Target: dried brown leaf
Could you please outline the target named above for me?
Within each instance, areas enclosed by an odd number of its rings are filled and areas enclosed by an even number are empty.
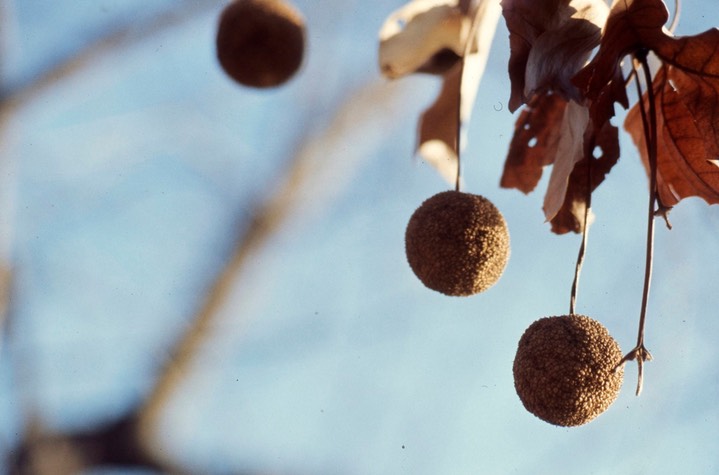
[[[653,84],[657,104],[657,181],[660,204],[665,207],[675,206],[681,199],[691,196],[698,196],[710,204],[719,204],[719,168],[716,161],[719,156],[719,75],[701,75],[687,72],[674,66],[664,65],[656,74]],[[648,156],[644,132],[638,103],[628,113],[624,126],[631,135],[648,170]],[[715,53],[705,64],[717,63]],[[644,94],[643,102],[648,104],[648,95]]]
[[[575,166],[569,178],[564,201],[562,207],[551,221],[552,231],[557,234],[563,234],[569,232],[581,233],[584,228],[584,219],[589,193],[596,189],[617,162],[619,157],[618,129],[607,122],[596,134],[592,127],[585,136],[585,145],[584,156]]]
[[[657,116],[657,179],[660,207],[671,207],[687,196],[699,196],[711,204],[719,202],[719,174],[714,162],[719,156],[719,30],[712,29],[698,35],[675,38],[664,27],[668,19],[668,12],[662,0],[617,0],[612,8],[597,55],[573,80],[591,102],[592,117],[596,124],[606,122],[613,113],[611,105],[616,101],[626,106],[626,93],[618,83],[621,79],[620,64],[625,55],[652,50],[664,64],[657,74],[651,86],[655,96]],[[632,136],[647,167],[648,161],[644,124],[637,103],[626,117],[625,127]],[[639,103],[648,104],[648,94]]]
[[[717,52],[719,48],[719,29],[713,28],[700,34],[676,38],[665,35],[657,35],[655,42],[650,45],[651,49],[667,64],[675,67],[688,74],[711,78],[719,78],[719,56]]]
[[[617,80],[622,77],[620,65],[624,57],[652,44],[665,34],[662,30],[668,19],[668,12],[662,0],[619,0],[614,2],[604,29],[599,50],[596,55],[588,65],[578,72],[573,81],[588,99],[595,103],[601,96],[610,97],[612,102],[627,104],[623,81],[620,88],[617,84]],[[603,123],[612,116],[600,116],[594,122]],[[624,93],[623,97],[616,96]]]
[[[381,72],[387,77],[393,79],[417,72],[425,72],[443,74],[456,63],[462,55],[469,28],[469,19],[453,0],[413,0],[391,14],[386,20],[380,30],[379,64]]]
[[[584,138],[587,128],[591,126],[588,108],[573,101],[569,101],[565,110],[560,129],[560,136],[546,193],[543,207],[546,219],[550,222],[559,211],[564,203],[570,175],[575,166],[584,156]]]
[[[506,188],[516,188],[526,193],[532,191],[540,179],[545,166],[554,164],[546,194],[544,209],[547,220],[551,222],[553,233],[582,232],[590,184],[587,177],[588,170],[591,165],[591,190],[595,190],[619,159],[618,129],[607,123],[597,132],[588,117],[588,108],[572,102],[568,102],[557,95],[542,95],[534,97],[521,113],[517,122],[500,185]]]
[[[568,99],[581,100],[578,92],[570,79],[586,62],[591,52],[599,43],[602,27],[608,15],[608,8],[602,0],[502,0],[504,18],[510,33],[510,47],[509,74],[512,85],[509,106],[510,111],[515,111],[523,104],[528,102],[533,94],[551,91],[562,95]]]
[[[420,117],[417,148],[418,153],[437,170],[440,175],[449,183],[453,183],[456,177],[458,165],[456,143],[457,132],[459,125],[459,107],[458,94],[460,85],[461,66],[458,62],[445,76],[442,88],[434,102]]]
[[[471,13],[477,23],[472,40],[474,45],[464,60],[464,65],[459,61],[445,73],[442,89],[433,104],[425,110],[420,119],[417,149],[420,156],[437,169],[441,176],[450,184],[455,184],[458,167],[457,139],[459,127],[469,120],[479,86],[486,64],[496,28],[501,11],[497,0],[488,0],[480,3],[476,10]]]
[[[515,129],[499,186],[506,188],[516,188],[526,194],[534,190],[542,175],[544,167],[552,164],[555,156],[560,135],[560,128],[555,125],[561,123],[567,101],[557,95],[537,95],[532,98],[529,103],[521,112],[515,124]]]
[[[675,38],[664,26],[670,16],[662,0],[617,0],[613,6],[606,24],[599,50],[594,59],[573,78],[573,83],[578,86],[586,98],[593,102],[592,115],[596,123],[601,123],[609,119],[614,113],[606,106],[616,101],[628,108],[628,103],[624,88],[620,65],[624,57],[642,50],[652,50],[661,61],[681,69],[690,74],[716,77],[719,73],[719,58],[716,54],[719,43],[719,30],[711,29],[699,35]]]

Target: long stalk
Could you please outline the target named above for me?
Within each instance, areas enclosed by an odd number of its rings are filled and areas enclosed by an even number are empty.
[[[471,23],[460,60],[459,82],[457,96],[455,149],[457,161],[457,171],[455,181],[455,191],[460,191],[461,183],[461,151],[463,86],[467,59],[475,45],[479,48],[478,54],[483,54],[482,47],[489,49],[499,17],[499,0],[460,0],[459,4],[461,9],[466,13],[474,5]],[[486,53],[480,73],[482,76],[486,63]],[[492,14],[492,7],[497,9],[497,15]],[[481,30],[484,37],[478,37]]]
[[[651,74],[647,59],[648,50],[636,53],[636,59],[641,65],[647,87],[648,112],[646,111],[640,84],[636,81],[639,94],[639,102],[647,148],[650,180],[648,208],[644,283],[636,347],[624,356],[619,365],[621,365],[630,360],[636,360],[638,365],[638,378],[636,390],[636,396],[640,395],[643,387],[643,363],[652,359],[650,352],[645,348],[644,336],[653,265],[654,237],[655,233],[654,218],[656,213],[657,187],[657,119],[654,93]]]
[[[456,123],[455,150],[457,161],[457,170],[455,182],[455,191],[460,191],[461,177],[461,146],[462,124],[462,89],[466,60],[471,51],[472,46],[475,38],[478,26],[481,20],[480,15],[481,10],[477,4],[474,13],[472,23],[465,42],[463,53],[460,59],[459,83],[457,91]]]
[[[581,271],[585,258],[588,239],[589,221],[589,215],[591,208],[592,184],[591,167],[592,169],[592,156],[587,156],[588,163],[587,168],[586,181],[587,191],[585,207],[583,218],[582,240],[579,250],[575,268],[575,272],[571,290],[570,301],[569,315],[574,315],[576,312],[576,303],[578,292],[578,284]]]

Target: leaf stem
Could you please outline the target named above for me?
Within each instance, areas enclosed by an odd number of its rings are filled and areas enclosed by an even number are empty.
[[[641,64],[647,86],[648,118],[639,81],[636,81],[639,92],[640,110],[642,118],[647,146],[650,179],[649,194],[649,204],[647,216],[647,227],[645,273],[637,341],[636,346],[622,358],[618,366],[622,365],[628,360],[636,360],[638,365],[638,379],[636,391],[637,396],[641,394],[643,383],[643,363],[652,359],[651,355],[644,345],[644,334],[653,265],[654,229],[654,222],[657,194],[657,122],[655,100],[651,74],[647,59],[648,50],[641,50],[635,54],[636,60]]]

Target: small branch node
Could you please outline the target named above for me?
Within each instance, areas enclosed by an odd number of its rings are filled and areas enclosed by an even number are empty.
[[[664,220],[666,227],[670,230],[672,230],[672,225],[669,219],[669,213],[673,208],[670,206],[664,206],[660,202],[654,214],[655,217],[660,217]]]
[[[643,343],[640,344],[627,353],[614,368],[615,373],[617,371],[625,365],[627,361],[637,361],[638,369],[638,375],[636,391],[635,392],[636,396],[640,396],[643,386],[643,366],[644,362],[651,361],[652,357],[651,353],[645,348]]]

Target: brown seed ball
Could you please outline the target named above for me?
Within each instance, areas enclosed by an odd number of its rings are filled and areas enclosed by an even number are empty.
[[[457,191],[445,191],[430,197],[412,215],[407,226],[405,236],[405,247],[408,263],[418,278],[429,288],[450,296],[468,296],[484,291],[496,283],[504,271],[510,252],[510,240],[506,223],[501,213],[489,200],[481,196]]]
[[[515,389],[526,409],[542,420],[558,426],[577,426],[587,423],[606,410],[617,398],[623,379],[623,368],[614,369],[623,357],[619,346],[601,323],[583,315],[545,317],[536,321],[528,327],[520,339],[513,367]]]
[[[302,63],[305,43],[305,23],[300,13],[291,5],[283,0],[236,0],[226,6],[221,15],[217,33],[216,44],[218,60],[227,74],[241,84],[252,87],[265,88],[277,86],[285,82],[294,75]]]

